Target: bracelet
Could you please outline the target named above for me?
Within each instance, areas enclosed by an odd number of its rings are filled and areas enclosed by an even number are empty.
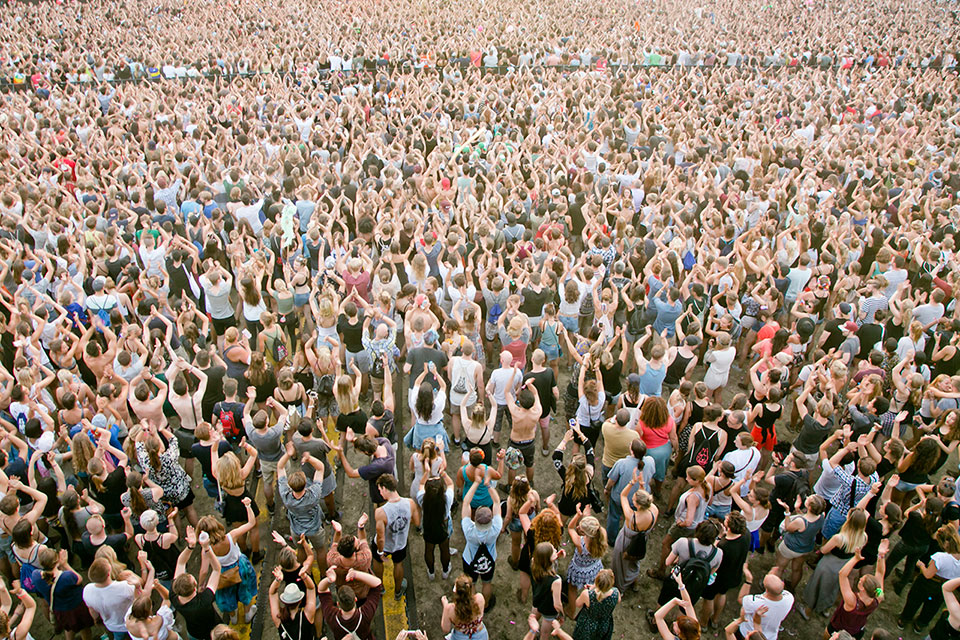
[[[189,545],[188,543],[187,548],[190,549],[194,549],[196,546],[196,544],[192,545]]]
[[[686,589],[685,585],[681,584],[678,586],[678,590],[682,591],[686,591]]]

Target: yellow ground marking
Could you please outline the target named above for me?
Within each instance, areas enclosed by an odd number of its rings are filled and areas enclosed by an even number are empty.
[[[340,434],[336,428],[336,420],[326,419],[326,431],[327,437],[334,445],[338,445],[340,440]],[[336,451],[331,450],[328,455],[329,464],[334,465],[338,459],[338,455]]]
[[[393,597],[396,590],[393,571],[393,561],[385,558],[383,565],[383,587],[384,591],[382,603],[385,633],[385,638],[396,638],[400,631],[407,628],[406,603],[405,596],[398,600]]]
[[[238,612],[238,623],[232,626],[238,633],[241,640],[250,640],[251,624],[245,621],[245,616],[247,611],[247,607],[241,603]],[[262,505],[258,518],[258,526],[264,523],[269,523],[270,518],[269,513],[265,506],[266,503],[263,491],[263,482],[259,482],[255,499],[258,505]],[[262,551],[270,539],[271,533],[269,530],[265,534],[261,529],[260,545]],[[254,570],[257,576],[257,583],[259,586],[260,570],[254,565]],[[250,605],[257,604],[256,595]]]

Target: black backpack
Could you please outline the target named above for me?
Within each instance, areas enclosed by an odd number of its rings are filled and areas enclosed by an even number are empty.
[[[688,539],[688,546],[689,558],[681,564],[680,569],[683,582],[689,595],[695,602],[709,583],[712,572],[710,563],[717,554],[717,548],[713,546],[707,555],[701,556],[695,552],[693,539]]]

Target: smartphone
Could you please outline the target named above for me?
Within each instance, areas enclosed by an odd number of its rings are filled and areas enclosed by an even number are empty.
[[[671,570],[671,577],[673,578],[677,577],[680,573],[680,565],[676,563]]]

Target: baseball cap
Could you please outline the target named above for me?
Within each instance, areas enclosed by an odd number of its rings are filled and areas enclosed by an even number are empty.
[[[855,322],[851,321],[847,321],[844,325],[844,328],[848,331],[856,332],[858,330],[858,326]]]

